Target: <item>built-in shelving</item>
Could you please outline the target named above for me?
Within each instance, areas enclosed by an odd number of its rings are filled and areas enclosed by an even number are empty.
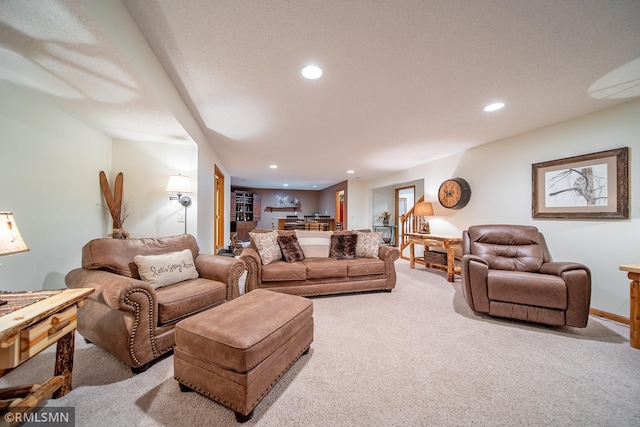
[[[297,207],[293,206],[289,207],[269,206],[266,206],[268,207],[265,207],[265,211],[269,210],[267,211],[273,212],[274,210],[277,212],[293,211],[294,213],[301,212],[303,211]]]

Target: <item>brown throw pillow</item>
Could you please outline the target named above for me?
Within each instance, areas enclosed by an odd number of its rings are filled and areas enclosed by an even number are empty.
[[[329,257],[340,259],[356,259],[357,234],[340,234],[338,235],[332,235],[331,238],[330,254]]]
[[[277,240],[280,247],[283,257],[286,262],[295,262],[304,260],[305,258],[304,254],[300,246],[295,234],[291,235],[278,235]]]

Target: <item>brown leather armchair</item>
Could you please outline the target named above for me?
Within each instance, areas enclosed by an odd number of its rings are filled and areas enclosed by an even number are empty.
[[[78,309],[78,331],[85,339],[115,356],[137,373],[144,371],[153,360],[172,350],[175,344],[174,329],[176,323],[189,316],[216,306],[239,296],[239,279],[246,269],[245,262],[234,258],[200,253],[196,240],[193,236],[186,234],[172,237],[132,239],[94,239],[84,246],[82,252],[82,267],[70,271],[65,278],[68,288],[94,287],[95,292],[87,298],[86,304]],[[191,251],[198,277],[162,287],[155,287],[142,280],[134,259],[136,255],[156,255],[172,253],[186,249]]]
[[[586,327],[589,313],[591,289],[591,279],[590,270],[582,264],[571,262],[552,262],[543,236],[536,227],[516,225],[480,225],[471,227],[463,232],[463,255],[461,268],[463,296],[471,309],[497,317],[503,317],[560,326]]]

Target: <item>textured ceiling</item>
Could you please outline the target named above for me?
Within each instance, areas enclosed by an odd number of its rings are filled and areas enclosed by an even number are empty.
[[[199,141],[165,95],[167,88],[147,74],[128,50],[127,32],[141,32],[188,111],[229,172],[234,185],[261,188],[322,188],[347,179],[375,178],[476,146],[605,108],[640,96],[640,2],[636,0],[495,0],[491,1],[423,0],[274,0],[268,1],[212,0],[124,0],[125,8],[113,1],[95,6],[100,0],[26,1],[0,1],[0,78],[44,95],[71,114],[114,137],[148,141]],[[112,26],[105,25],[104,9],[118,7],[131,15]],[[301,77],[300,69],[311,62],[322,67],[325,75],[312,82]],[[492,113],[482,112],[483,106],[497,99],[506,103],[505,109]]]

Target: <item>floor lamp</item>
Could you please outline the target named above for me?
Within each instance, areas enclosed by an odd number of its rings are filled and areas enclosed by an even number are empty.
[[[171,196],[169,200],[176,200],[183,206],[185,211],[184,214],[185,229],[184,234],[187,234],[187,207],[191,205],[192,199],[188,196],[182,195],[185,193],[191,193],[191,185],[189,177],[179,174],[170,176],[166,189],[166,192],[172,193],[176,193],[178,196]]]

